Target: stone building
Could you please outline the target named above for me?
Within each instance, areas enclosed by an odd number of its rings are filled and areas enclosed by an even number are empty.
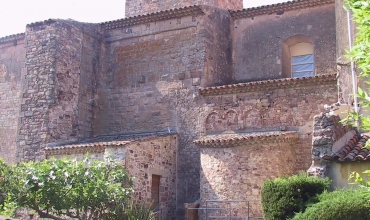
[[[155,200],[163,210],[164,219],[181,219],[184,215],[184,204],[200,199],[202,206],[209,200],[244,200],[259,199],[260,187],[263,179],[305,171],[310,167],[312,158],[313,118],[323,111],[323,105],[338,102],[351,104],[348,61],[343,58],[343,50],[348,46],[345,11],[340,0],[300,0],[254,8],[242,9],[242,0],[166,0],[162,1],[126,0],[126,18],[97,24],[82,23],[77,21],[52,19],[27,25],[25,33],[0,38],[0,155],[8,162],[39,159],[64,155],[80,156],[86,152],[100,159],[105,151],[113,151],[117,159],[123,160],[129,172],[137,178],[135,185],[138,198],[146,201]],[[241,214],[241,207],[236,207],[233,212]]]

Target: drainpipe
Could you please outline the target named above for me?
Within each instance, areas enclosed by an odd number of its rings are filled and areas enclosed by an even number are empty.
[[[344,5],[343,7],[344,9],[347,13],[347,20],[348,32],[349,48],[351,52],[352,50],[353,37],[352,32],[352,25],[351,20],[352,14],[350,10],[348,10]],[[353,94],[357,94],[357,87],[358,89],[357,82],[357,76],[356,71],[355,64],[352,57],[350,59],[352,79],[353,93]],[[358,101],[357,97],[355,95],[354,98],[354,109],[357,114],[359,112]],[[358,126],[358,122],[356,119],[355,125]]]

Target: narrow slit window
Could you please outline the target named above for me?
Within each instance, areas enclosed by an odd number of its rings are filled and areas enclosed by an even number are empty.
[[[155,209],[159,207],[159,198],[160,186],[160,176],[158,175],[152,175],[151,195],[152,203],[153,201],[152,206]]]

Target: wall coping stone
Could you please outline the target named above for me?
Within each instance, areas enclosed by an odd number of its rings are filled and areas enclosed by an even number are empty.
[[[111,136],[107,139],[106,135],[102,137],[97,137],[93,139],[77,142],[72,144],[51,146],[47,146],[45,149],[46,156],[57,155],[73,154],[90,152],[91,153],[100,153],[104,152],[107,147],[121,147],[136,142],[146,141],[151,140],[162,137],[174,135],[178,134],[174,132],[167,132],[165,133],[155,133],[144,135],[124,135],[124,137],[119,135]]]
[[[333,74],[319,74],[321,75],[303,77],[287,78],[269,80],[249,82],[245,83],[232,84],[220,86],[201,88],[198,89],[199,94],[204,96],[217,95],[233,94],[238,93],[252,92],[264,90],[281,89],[300,87],[316,86],[323,85],[332,84],[336,84],[337,80],[337,74],[335,73]]]
[[[249,8],[238,10],[230,10],[230,13],[233,19],[245,18],[254,17],[259,15],[263,15],[267,14],[269,15],[274,13],[294,10],[307,8],[324,5],[327,4],[331,4],[335,3],[335,0],[292,0],[294,1],[289,1],[281,3],[274,4],[256,7]]]
[[[204,14],[204,13],[200,6],[196,5],[191,5],[193,6],[188,6],[161,11],[147,14],[129,17],[117,20],[116,20],[100,23],[104,29],[113,29],[130,26],[136,25],[163,20],[183,17],[186,16],[193,16],[200,15]]]
[[[12,42],[18,40],[24,39],[25,37],[25,33],[17,33],[19,34],[15,34],[3,37],[0,38],[0,44],[5,43]]]
[[[298,137],[298,133],[294,131],[278,132],[272,132],[250,133],[246,134],[238,133],[228,134],[212,135],[208,135],[192,142],[200,147],[209,148],[225,148],[239,146],[245,144],[258,144],[273,143],[290,142],[295,141]]]

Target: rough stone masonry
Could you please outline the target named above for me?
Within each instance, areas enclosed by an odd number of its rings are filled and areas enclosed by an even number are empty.
[[[98,159],[106,148],[114,148],[114,142],[107,142],[103,151],[94,140],[107,137],[126,137],[116,141],[127,141],[127,137],[133,138],[147,134],[176,134],[176,141],[168,145],[165,139],[159,137],[130,145],[134,153],[123,154],[122,160],[138,162],[127,167],[132,174],[138,176],[138,196],[146,201],[150,200],[151,178],[144,177],[152,174],[168,176],[162,188],[161,206],[167,210],[165,219],[182,219],[184,215],[183,204],[200,200],[202,206],[207,199],[258,199],[259,186],[264,179],[309,169],[311,161],[313,118],[322,111],[324,104],[338,102],[338,91],[343,102],[350,102],[344,91],[349,91],[347,83],[349,75],[345,63],[341,62],[341,73],[337,81],[337,50],[344,47],[344,41],[336,35],[336,30],[343,29],[343,10],[339,1],[329,0],[302,0],[256,8],[242,9],[242,0],[221,0],[217,1],[179,0],[152,1],[144,0],[126,0],[126,18],[97,24],[83,23],[71,20],[52,19],[27,25],[25,33],[0,38],[0,156],[9,162],[40,159],[51,156],[50,152],[64,147],[77,149],[73,152],[63,151],[67,156],[91,150]],[[310,44],[314,50],[314,75],[291,79],[290,45],[302,43]],[[169,145],[176,156],[167,156]],[[130,152],[128,146],[122,146],[121,152]],[[158,155],[158,161],[151,160],[149,155]],[[224,184],[234,185],[235,192]],[[83,142],[95,147],[84,147]],[[156,165],[152,170],[145,168]]]

